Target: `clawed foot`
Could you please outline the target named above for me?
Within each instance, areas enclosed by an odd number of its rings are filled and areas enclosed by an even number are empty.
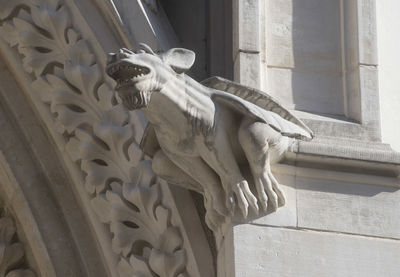
[[[273,211],[277,210],[277,208],[285,204],[285,196],[283,192],[280,188],[280,184],[278,182],[275,178],[270,170],[265,170],[262,174],[255,176],[255,184],[259,199],[260,204],[264,211],[267,211],[268,205],[268,199],[272,206]]]
[[[243,180],[231,186],[231,190],[227,193],[227,197],[226,202],[228,208],[231,212],[231,214],[234,214],[235,206],[235,198],[236,196],[237,203],[241,211],[244,218],[247,218],[249,205],[256,215],[257,213],[258,215],[259,209],[257,202],[257,198],[253,194],[250,189],[247,181]]]
[[[226,195],[226,206],[230,214],[227,214],[225,207],[221,207],[220,203],[215,202],[215,195],[208,195],[208,201],[206,201],[207,215],[207,224],[215,228],[221,224],[227,216],[234,216],[236,204],[242,213],[243,218],[247,218],[250,208],[256,216],[259,212],[259,205],[262,207],[263,211],[267,211],[268,205],[268,200],[274,212],[277,208],[285,204],[285,197],[284,192],[280,189],[280,185],[270,170],[266,170],[258,175],[254,175],[255,179],[255,185],[257,192],[258,200],[253,194],[249,187],[248,183],[244,180],[234,183],[230,186],[226,186],[230,189]]]

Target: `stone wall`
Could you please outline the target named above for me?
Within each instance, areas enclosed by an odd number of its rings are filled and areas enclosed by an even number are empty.
[[[400,151],[400,119],[398,109],[400,105],[400,84],[398,80],[398,66],[400,59],[400,54],[398,50],[400,46],[400,38],[396,35],[400,30],[400,19],[398,13],[400,7],[400,3],[395,0],[379,0],[377,3],[377,17],[378,39],[379,76],[379,87],[382,122],[382,137],[383,141],[390,144],[395,150]]]
[[[397,1],[356,1],[273,0],[251,2],[258,3],[258,12],[253,11],[247,1],[239,1],[239,21],[253,26],[254,33],[244,33],[242,37],[252,36],[255,50],[246,54],[254,57],[236,69],[236,79],[262,88],[300,116],[317,135],[311,143],[302,142],[289,153],[283,163],[272,168],[287,193],[287,204],[276,212],[243,224],[235,225],[225,244],[225,257],[235,257],[232,264],[226,263],[226,267],[233,266],[236,276],[275,276],[279,277],[316,276],[400,276],[400,266],[395,262],[400,256],[399,232],[400,228],[399,192],[399,154],[390,148],[399,149],[400,119],[397,109],[400,100],[398,90],[396,72],[398,61],[398,38],[394,35],[400,28],[398,16],[399,8]],[[230,276],[230,271],[226,269],[225,276]],[[255,72],[250,73],[246,68],[252,68]],[[236,37],[241,37],[240,28]]]
[[[279,181],[289,185],[285,187],[289,205],[280,209],[277,213],[268,215],[245,225],[235,225],[233,233],[236,276],[274,276],[278,277],[313,276],[361,276],[365,277],[374,276],[399,276],[400,266],[396,261],[400,258],[400,245],[399,241],[400,231],[399,196],[400,191],[394,187],[381,186],[378,179],[375,185],[366,184],[361,181],[355,182],[347,182],[317,178],[306,178],[294,175],[279,175]],[[324,172],[325,178],[329,175],[333,176],[335,172]]]

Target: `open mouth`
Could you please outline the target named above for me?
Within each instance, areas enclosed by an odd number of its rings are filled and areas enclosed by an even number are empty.
[[[129,86],[143,79],[150,73],[150,69],[146,67],[126,62],[117,62],[108,66],[107,71],[108,75],[114,79],[117,83],[116,90],[118,90],[126,86]]]

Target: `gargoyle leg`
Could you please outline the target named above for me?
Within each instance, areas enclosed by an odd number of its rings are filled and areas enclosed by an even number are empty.
[[[254,179],[255,185],[261,205],[265,212],[267,209],[269,199],[271,203],[274,211],[280,206],[284,205],[285,201],[285,197],[284,194],[279,187],[279,184],[273,175],[270,168],[270,158],[271,144],[276,146],[282,139],[281,135],[266,124],[259,122],[254,122],[251,120],[244,120],[239,129],[239,141],[244,151],[252,172]]]
[[[180,168],[176,165],[165,155],[163,150],[159,149],[153,157],[152,162],[152,168],[156,175],[162,178],[168,182],[175,185],[191,190],[195,191],[201,194],[204,194],[204,189],[201,184],[200,184]]]
[[[183,156],[171,153],[166,153],[162,150],[159,150],[153,158],[153,169],[157,175],[172,183],[179,185],[188,189],[196,188],[195,190],[203,194],[205,198],[205,204],[207,212],[206,216],[207,224],[211,229],[215,230],[216,226],[220,226],[225,221],[224,217],[229,215],[223,201],[220,200],[224,198],[224,194],[220,185],[220,180],[213,170],[199,157],[195,157]],[[201,189],[198,188],[202,185]]]
[[[259,208],[258,209],[257,199],[251,191],[247,182],[242,175],[231,148],[231,144],[227,136],[227,133],[223,130],[217,130],[212,144],[210,143],[200,146],[201,149],[200,154],[204,161],[219,175],[222,184],[226,193],[226,205],[233,214],[235,204],[233,196],[235,195],[238,202],[238,205],[245,219],[248,214],[248,207],[250,206],[255,213],[258,214]]]

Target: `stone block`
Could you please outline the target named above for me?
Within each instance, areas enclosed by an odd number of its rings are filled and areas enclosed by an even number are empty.
[[[375,0],[358,0],[358,23],[359,45],[359,60],[360,64],[373,65],[378,65],[377,50],[377,44],[376,21],[376,13]]]
[[[235,276],[239,277],[305,277],[330,277],[334,276],[347,277],[375,277],[379,276],[396,277],[400,275],[400,265],[398,261],[400,257],[400,242],[395,240],[378,239],[349,235],[268,227],[249,225],[241,225],[234,228],[235,265]]]
[[[234,0],[233,3],[233,28],[234,56],[238,51],[253,52],[259,52],[259,0]]]
[[[374,131],[377,140],[380,140],[380,115],[379,96],[378,91],[379,87],[378,82],[378,71],[376,66],[371,66],[361,65],[359,71],[360,69],[360,90],[361,112],[362,114],[361,123],[372,129],[371,131]]]
[[[298,110],[326,114],[343,114],[343,96],[341,78],[340,74],[321,72],[314,72],[303,70],[297,70],[282,68],[268,68],[267,75],[269,87],[267,93],[269,93],[288,108],[295,108]]]
[[[400,189],[392,187],[378,186],[361,184],[345,183],[325,180],[309,179],[296,177],[297,195],[298,221],[298,228],[318,229],[320,230],[341,232],[373,236],[400,239]]]
[[[266,36],[266,49],[264,50],[266,53],[266,65],[285,67],[294,67],[293,42],[292,36],[293,26],[292,9],[293,4],[292,1],[286,0],[273,0],[271,1],[266,1],[266,9],[265,20],[266,24],[264,32]]]
[[[321,71],[328,72],[336,72],[340,70],[341,54],[341,46],[340,41],[341,37],[339,1],[321,0],[289,1],[291,0],[269,0],[267,6],[266,23],[267,56],[266,61],[269,66],[280,67],[295,67],[304,70],[317,72]]]
[[[281,188],[285,194],[286,198],[286,202],[285,206],[281,207],[275,212],[270,212],[266,215],[254,220],[253,223],[264,225],[285,226],[290,226],[294,227],[297,226],[297,217],[296,196],[295,181],[295,177],[290,175],[274,174],[278,181],[282,184]],[[271,210],[271,207],[268,209]]]
[[[235,60],[234,61],[234,80],[242,84],[243,85],[255,88],[260,88],[260,70],[259,72],[260,64],[260,55],[255,53],[238,52]]]

